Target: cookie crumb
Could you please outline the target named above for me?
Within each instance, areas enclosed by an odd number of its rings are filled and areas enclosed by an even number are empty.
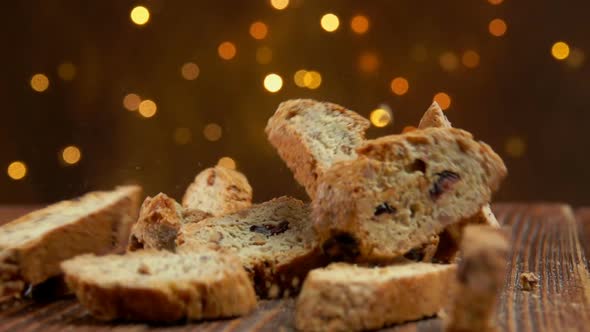
[[[521,287],[522,290],[527,291],[531,291],[535,289],[538,285],[538,283],[539,279],[537,275],[531,272],[525,272],[520,275]]]
[[[272,284],[268,292],[268,296],[271,300],[272,299],[278,298],[280,290],[278,285],[276,284]]]
[[[146,264],[142,264],[138,267],[137,272],[140,274],[146,275],[150,275],[151,273],[150,269],[149,268]]]

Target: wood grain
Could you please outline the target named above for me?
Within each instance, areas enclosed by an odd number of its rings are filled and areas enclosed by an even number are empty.
[[[569,206],[561,204],[499,204],[494,206],[497,219],[511,232],[513,248],[510,258],[505,287],[501,295],[498,313],[498,328],[505,331],[586,331],[590,329],[590,277],[587,258],[590,254],[590,208],[580,209],[574,214]],[[0,303],[0,331],[126,331],[205,331],[209,332],[254,331],[295,331],[293,324],[294,300],[262,301],[254,313],[238,319],[197,323],[193,322],[174,325],[157,326],[135,323],[104,323],[93,319],[72,297],[45,303],[36,303],[30,300],[9,299]],[[391,327],[383,331],[395,332],[416,331],[421,332],[442,330],[442,322],[437,317]],[[540,277],[539,287],[532,291],[523,291],[520,286],[520,275],[524,272],[533,272]],[[24,213],[26,209],[14,209],[0,208],[0,223],[13,218],[19,213]]]

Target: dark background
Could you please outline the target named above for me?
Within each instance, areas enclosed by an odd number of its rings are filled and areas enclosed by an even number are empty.
[[[371,111],[383,103],[393,110],[393,122],[384,128],[370,128],[369,138],[399,132],[404,126],[415,125],[438,91],[447,93],[453,100],[446,113],[455,126],[467,129],[489,144],[504,158],[510,173],[495,200],[512,201],[562,201],[579,205],[590,204],[589,173],[590,69],[586,58],[590,53],[590,27],[587,1],[560,1],[506,0],[495,6],[484,0],[439,1],[291,0],[286,10],[275,10],[267,0],[247,1],[15,1],[4,3],[0,20],[2,74],[0,80],[0,203],[16,204],[54,201],[125,183],[140,183],[150,196],[162,190],[178,199],[197,172],[216,163],[221,157],[230,156],[248,177],[254,189],[255,202],[286,194],[302,198],[306,196],[268,142],[262,129],[280,102],[290,98],[308,97],[340,103],[368,117]],[[130,92],[157,102],[157,114],[149,119],[123,108],[122,99]],[[298,69],[316,70],[323,76],[320,88],[313,90],[296,86],[292,77]],[[130,10],[140,4],[150,9],[149,23],[139,27],[130,20]],[[83,158],[72,166],[61,161],[61,150],[71,144],[81,149]],[[572,49],[571,57],[560,62],[550,55],[553,43],[564,40]],[[278,73],[283,79],[283,88],[275,94],[265,90],[262,83],[268,73]],[[320,27],[320,17],[329,12],[339,15],[339,30],[329,34]],[[351,30],[350,19],[360,13],[370,20],[369,32],[359,35]],[[216,47],[225,40],[235,43],[238,54],[229,61],[219,58]],[[18,160],[27,165],[26,177],[13,181],[7,173],[8,164]],[[399,75],[409,80],[410,90],[400,97],[390,90],[390,81]],[[250,37],[248,30],[253,21],[263,21],[268,27],[268,35],[260,41]],[[496,17],[506,21],[508,29],[505,35],[497,38],[488,32],[488,23]],[[201,72],[196,80],[184,80],[179,69],[185,62],[196,62]],[[33,90],[29,81],[38,72],[49,77],[49,88],[41,93]],[[475,50],[481,58],[477,68],[466,68],[460,61],[465,50]],[[213,142],[206,139],[202,129],[211,122],[222,127],[222,138]],[[439,56],[450,51],[460,59],[455,70],[443,70]],[[72,81],[60,79],[57,68],[61,63],[73,63],[76,73]],[[176,128],[189,128],[192,137],[187,144],[178,144],[173,137]],[[256,52],[261,46],[272,49],[272,60],[267,64],[257,63]],[[377,66],[368,72],[359,68],[359,57],[377,58]],[[425,59],[416,58],[416,50],[427,50]]]

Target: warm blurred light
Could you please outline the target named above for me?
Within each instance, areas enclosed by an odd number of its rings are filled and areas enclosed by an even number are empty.
[[[459,65],[459,60],[457,56],[452,52],[448,51],[440,55],[439,59],[439,63],[442,69],[448,72],[449,72],[453,71],[457,69]]]
[[[502,3],[504,1],[502,0],[488,0],[489,3],[493,5],[498,5]]]
[[[195,80],[199,75],[200,71],[199,67],[195,63],[189,62],[182,65],[181,70],[181,74],[184,79],[189,80]]]
[[[32,89],[38,92],[42,92],[46,90],[49,86],[49,80],[47,76],[41,73],[40,73],[33,75],[30,82]]]
[[[507,25],[505,21],[501,19],[497,18],[495,19],[494,19],[490,22],[488,28],[491,35],[498,37],[502,36],[506,33],[507,29]]]
[[[146,118],[150,118],[154,116],[155,115],[157,110],[157,106],[156,103],[151,100],[147,99],[149,100],[144,100],[140,102],[139,107],[138,107],[140,115]]]
[[[218,141],[222,136],[222,127],[215,123],[211,123],[206,125],[203,131],[203,134],[206,139],[210,141]]]
[[[427,60],[427,56],[428,56],[426,47],[421,44],[417,44],[412,47],[412,48],[410,52],[410,57],[411,55],[412,59],[418,62],[423,62]]]
[[[272,60],[272,51],[269,47],[265,46],[264,46],[257,48],[256,55],[256,59],[257,63],[262,64],[267,64],[271,62]]]
[[[176,144],[180,145],[184,145],[189,143],[192,139],[192,133],[189,128],[180,127],[175,129],[173,137]]]
[[[14,180],[19,180],[25,177],[27,172],[27,167],[25,163],[21,161],[15,161],[10,164],[9,165],[7,169],[7,173],[10,178]]]
[[[126,109],[130,111],[134,111],[138,109],[141,102],[141,98],[137,94],[131,93],[125,96],[123,100],[123,105]]]
[[[65,81],[69,81],[73,80],[76,74],[76,69],[74,65],[71,63],[67,62],[65,63],[61,63],[58,67],[57,71],[60,78]]]
[[[579,49],[575,48],[573,50],[572,48],[570,55],[567,57],[566,62],[567,65],[573,68],[578,68],[583,64],[585,59],[585,55],[583,51]]]
[[[372,73],[376,71],[379,67],[380,63],[378,56],[375,53],[371,52],[365,52],[359,56],[359,70],[365,73]]]
[[[390,87],[392,92],[397,95],[404,95],[409,89],[409,82],[403,77],[395,77],[391,82]]]
[[[438,103],[442,110],[445,110],[449,108],[451,104],[451,97],[447,94],[443,92],[438,92],[440,93],[435,94],[434,98],[432,99]]]
[[[235,57],[236,53],[236,47],[232,42],[226,41],[220,44],[218,48],[218,53],[221,58],[225,60],[229,60]]]
[[[236,163],[232,158],[228,157],[224,157],[220,158],[217,164],[218,165],[227,168],[232,169],[236,169]]]
[[[316,71],[309,71],[307,72],[306,72],[303,78],[304,85],[308,88],[311,89],[318,89],[322,82],[322,78],[320,73]]]
[[[380,127],[378,128],[384,127],[391,123],[392,117],[391,113],[387,108],[383,107],[379,107],[371,112],[370,116],[370,120],[372,124],[376,127]]]
[[[462,62],[465,67],[470,68],[475,68],[479,65],[480,57],[478,53],[472,50],[468,50],[463,53],[462,58]]]
[[[249,32],[252,37],[259,40],[263,39],[267,36],[268,30],[268,29],[267,25],[262,22],[257,21],[252,24],[251,24]]]
[[[323,29],[328,32],[333,32],[337,30],[339,26],[339,19],[336,15],[332,13],[328,13],[328,14],[323,15],[320,22]]]
[[[61,155],[62,159],[66,164],[73,165],[79,162],[81,158],[81,152],[79,148],[75,146],[66,146],[68,147],[64,148]]]
[[[307,75],[307,70],[301,69],[302,70],[298,70],[294,75],[294,80],[295,84],[299,87],[306,87],[305,80],[304,80],[306,73]]]
[[[278,10],[282,10],[286,8],[289,4],[289,0],[270,0],[271,6]]]
[[[554,43],[551,49],[551,53],[554,58],[558,60],[563,60],[567,58],[568,57],[570,53],[570,49],[568,44],[562,41],[561,41]]]
[[[508,155],[515,158],[521,157],[525,152],[526,150],[526,143],[523,138],[517,136],[513,136],[508,138],[505,143],[505,150]]]
[[[142,25],[146,24],[149,20],[150,16],[149,10],[146,7],[142,6],[137,6],[132,9],[132,10],[130,14],[130,17],[133,22],[134,23],[138,25]]]
[[[369,21],[367,17],[362,15],[358,15],[353,17],[350,24],[353,31],[354,32],[358,34],[363,34],[367,32],[369,28]]]
[[[282,88],[283,82],[282,77],[274,73],[272,73],[265,76],[263,84],[265,89],[273,93],[277,92]]]

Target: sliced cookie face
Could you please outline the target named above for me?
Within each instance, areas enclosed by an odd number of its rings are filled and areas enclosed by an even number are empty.
[[[111,255],[105,256],[83,255],[67,261],[62,264],[67,284],[75,293],[81,303],[98,319],[107,320],[119,319],[164,322],[176,321],[185,317],[191,319],[219,318],[245,315],[256,307],[256,297],[246,273],[237,259],[229,254],[203,248],[188,252],[173,253],[166,251],[143,250],[123,255]]]
[[[246,177],[238,171],[221,166],[216,166],[204,170],[197,175],[194,180],[187,189],[182,200],[183,207],[190,209],[202,211],[214,216],[219,216],[238,211],[250,207],[252,200],[252,189]]]
[[[314,198],[318,178],[337,161],[356,159],[356,148],[361,145],[364,140],[364,132],[370,126],[370,122],[362,116],[339,105],[307,99],[297,99],[281,103],[273,116],[269,119],[266,129],[269,141],[277,150],[279,154],[294,174],[295,179],[304,187],[310,197]]]
[[[375,330],[391,324],[414,320],[434,315],[446,304],[450,294],[450,285],[453,281],[456,271],[456,265],[443,265],[427,263],[405,263],[382,267],[363,267],[341,263],[337,263],[324,268],[311,271],[304,284],[296,305],[296,326],[301,331],[350,331]]]
[[[185,209],[173,199],[162,193],[152,197],[147,197],[141,207],[138,220],[133,226],[131,232],[128,249],[132,251],[140,249],[162,249],[174,251],[177,233],[181,225],[185,223],[197,222],[211,216],[211,215],[203,211],[192,209]]]
[[[313,203],[313,222],[323,248],[330,256],[342,259],[364,261],[380,261],[395,258],[429,241],[430,237],[439,233],[446,227],[474,214],[490,200],[492,191],[496,190],[506,173],[506,169],[501,159],[484,143],[476,142],[468,132],[452,128],[429,128],[400,135],[389,136],[366,142],[358,151],[358,159],[335,164],[322,178],[318,187],[317,196]]]
[[[326,263],[325,258],[321,253],[311,222],[309,212],[309,206],[298,200],[287,197],[281,197],[252,207],[234,214],[207,219],[195,224],[184,225],[181,229],[177,242],[179,247],[188,250],[192,247],[208,246],[218,249],[227,249],[235,254],[249,273],[259,296],[272,298],[292,295],[298,291],[304,278],[309,270],[322,265]]]

